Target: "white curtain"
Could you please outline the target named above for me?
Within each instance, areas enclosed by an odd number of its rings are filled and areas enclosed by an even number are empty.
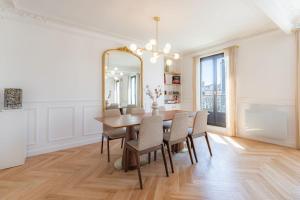
[[[297,82],[296,101],[296,107],[297,125],[297,148],[300,149],[300,30],[296,30],[296,44],[297,48],[296,52],[297,60],[297,71],[296,78]]]
[[[228,115],[227,121],[228,133],[226,133],[230,136],[236,136],[237,132],[237,111],[236,90],[236,66],[237,46],[231,46],[233,47],[229,47],[224,50],[226,67],[228,71],[228,84],[227,89],[228,93],[227,102],[227,117]]]

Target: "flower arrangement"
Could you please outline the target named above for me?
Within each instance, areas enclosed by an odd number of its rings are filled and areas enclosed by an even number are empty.
[[[157,115],[159,114],[158,103],[157,105],[157,100],[161,95],[162,97],[162,91],[161,86],[157,86],[154,90],[154,91],[150,89],[149,85],[147,85],[146,88],[146,95],[150,97],[152,100],[152,113],[153,115]]]
[[[154,91],[151,90],[148,84],[146,87],[146,95],[150,97],[154,103],[155,102],[156,102],[158,98],[162,95],[162,90],[160,85],[155,88]]]

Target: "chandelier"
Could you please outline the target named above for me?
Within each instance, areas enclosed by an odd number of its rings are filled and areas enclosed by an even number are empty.
[[[135,44],[130,44],[129,49],[135,53],[140,56],[143,55],[144,52],[150,52],[152,55],[151,59],[150,57],[150,62],[152,63],[156,63],[158,58],[163,55],[166,59],[166,63],[168,66],[172,65],[173,61],[171,60],[174,59],[176,60],[180,58],[180,55],[177,53],[171,53],[171,44],[167,42],[162,50],[160,48],[158,34],[158,24],[160,20],[160,16],[156,16],[152,18],[155,22],[156,27],[155,38],[156,39],[151,39],[146,43],[144,47],[139,47]]]

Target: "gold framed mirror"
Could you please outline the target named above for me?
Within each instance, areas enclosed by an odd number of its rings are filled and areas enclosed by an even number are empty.
[[[102,55],[102,99],[103,111],[109,109],[113,109],[117,108],[121,109],[129,107],[143,107],[143,61],[141,57],[134,53],[126,47],[121,47],[119,48],[106,50]]]

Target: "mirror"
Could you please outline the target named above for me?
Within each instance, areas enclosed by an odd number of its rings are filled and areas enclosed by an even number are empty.
[[[115,49],[110,49],[104,52],[102,58],[103,63],[102,69],[103,91],[102,95],[103,101],[103,110],[119,108],[120,110],[125,109],[129,107],[143,107],[143,94],[142,90],[143,76],[143,63],[142,58],[137,55],[131,51],[126,47]]]

